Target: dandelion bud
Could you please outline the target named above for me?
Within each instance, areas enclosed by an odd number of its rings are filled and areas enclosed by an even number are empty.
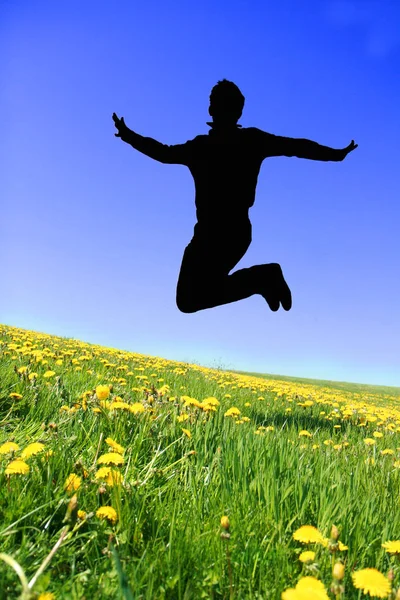
[[[387,576],[388,579],[391,583],[394,579],[394,571],[392,568],[388,571]]]
[[[77,519],[78,507],[78,503],[77,496],[75,493],[71,498],[68,504],[67,510],[63,522],[69,524],[72,528],[75,524]]]
[[[98,488],[98,492],[100,495],[106,493],[106,488],[102,485]]]
[[[332,540],[336,541],[339,537],[339,533],[338,528],[334,525],[332,525],[331,532],[330,536]]]
[[[222,516],[221,519],[221,523],[220,521],[221,527],[222,527],[227,530],[229,529],[230,525],[229,520],[227,516]]]
[[[330,540],[329,539],[328,546],[329,551],[331,554],[335,554],[339,549],[339,544],[336,542],[335,541],[333,542]]]
[[[333,568],[333,577],[338,580],[342,580],[344,577],[344,575],[345,569],[343,564],[339,562],[336,562]]]

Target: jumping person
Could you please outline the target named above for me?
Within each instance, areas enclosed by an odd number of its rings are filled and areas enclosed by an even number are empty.
[[[176,302],[180,311],[190,313],[237,301],[258,293],[265,299],[272,311],[278,311],[280,304],[287,312],[292,306],[291,293],[278,263],[263,264],[241,269],[229,274],[245,254],[252,240],[252,228],[248,213],[254,202],[258,175],[264,158],[275,156],[296,157],[322,161],[341,161],[358,146],[353,140],[345,149],[334,149],[306,139],[284,137],[271,134],[254,127],[244,128],[237,123],[242,114],[245,98],[234,83],[224,79],[216,84],[211,91],[209,113],[214,121],[206,123],[212,128],[207,135],[199,135],[183,144],[165,145],[151,138],[140,135],[127,128],[123,117],[119,118],[113,112],[113,119],[118,132],[114,135],[149,157],[166,164],[181,164],[188,167],[193,177],[195,185],[196,223],[193,236],[184,253],[177,285]]]

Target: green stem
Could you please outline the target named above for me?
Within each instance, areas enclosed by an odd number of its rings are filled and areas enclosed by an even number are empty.
[[[230,587],[230,600],[234,599],[234,594],[232,578],[232,571],[230,557],[228,543],[229,545],[229,540],[227,540],[226,543],[226,549],[228,568]]]
[[[7,554],[0,553],[0,559],[1,559],[12,567],[16,572],[20,579],[23,589],[23,594],[28,596],[30,590],[28,582],[24,572],[22,568],[17,561]]]
[[[37,580],[46,568],[50,562],[52,558],[64,540],[67,534],[70,527],[69,525],[66,525],[59,539],[54,546],[48,555],[44,560],[35,574],[29,583],[29,589],[31,590],[34,586]]]

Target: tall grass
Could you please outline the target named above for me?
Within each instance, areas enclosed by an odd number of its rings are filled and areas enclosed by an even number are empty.
[[[399,471],[400,391],[368,387],[368,392],[315,384],[238,374],[123,351],[0,325],[0,552],[20,565],[29,583],[43,566],[25,598],[101,599],[116,598],[188,600],[193,598],[278,599],[305,576],[312,576],[323,582],[328,598],[357,599],[363,592],[354,585],[353,573],[372,566],[389,578],[394,593],[400,585],[397,555],[381,545],[400,538],[400,475]],[[9,559],[0,561],[0,598],[19,598],[24,588]],[[303,525],[314,525],[322,535],[320,543],[301,543],[292,536]],[[119,473],[120,483],[108,473],[97,478],[104,454],[120,454],[124,462],[107,467]],[[19,456],[30,469],[26,474],[6,472]],[[332,567],[341,560],[345,567],[344,580],[332,579]],[[97,514],[99,507],[112,507],[117,515],[115,521]],[[331,533],[332,524],[338,527],[341,550]],[[24,459],[24,450],[35,441],[44,445],[32,449]],[[221,516],[229,517],[229,530],[221,526]],[[304,552],[309,549],[316,554],[306,562]],[[11,452],[7,442],[15,442],[19,448]]]

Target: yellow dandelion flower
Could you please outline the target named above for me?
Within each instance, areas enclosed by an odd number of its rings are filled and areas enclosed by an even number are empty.
[[[38,600],[55,600],[55,596],[53,593],[49,592],[43,592],[45,593],[41,593],[38,597]]]
[[[370,446],[376,444],[376,441],[374,439],[370,438],[365,438],[364,440],[365,444]]]
[[[309,525],[304,525],[306,526],[302,526],[293,533],[293,538],[298,541],[302,543],[321,543],[323,537],[319,530],[313,526]]]
[[[323,583],[314,577],[309,576],[301,578],[295,588],[291,588],[281,593],[281,600],[329,600],[328,596]]]
[[[129,411],[134,414],[137,414],[145,412],[145,408],[142,403],[138,402],[137,403],[133,403],[133,404],[129,406]]]
[[[5,454],[19,450],[19,445],[13,442],[6,442],[0,446],[0,454]]]
[[[27,366],[23,366],[19,368],[18,369],[18,373],[23,374],[28,370],[28,367]]]
[[[123,478],[120,472],[113,469],[110,469],[110,471],[107,476],[105,480],[108,485],[112,486],[117,485],[121,485],[122,483]]]
[[[400,555],[400,541],[396,540],[397,541],[389,541],[382,544],[382,547],[385,548],[387,553],[398,554]]]
[[[108,410],[123,409],[130,410],[130,406],[128,403],[121,401],[113,401],[115,402],[111,402],[108,408],[110,409]]]
[[[339,539],[338,543],[340,552],[341,551],[343,551],[348,550],[348,546],[344,545]]]
[[[393,450],[391,449],[385,449],[380,451],[381,455],[393,455],[395,454]]]
[[[388,579],[380,572],[374,568],[365,568],[351,574],[354,586],[359,589],[362,589],[365,594],[369,593],[371,596],[375,596],[381,598],[385,598],[391,593],[391,585]]]
[[[122,454],[124,453],[125,449],[111,438],[109,437],[105,440],[108,445],[114,449],[117,453]]]
[[[116,453],[106,453],[98,458],[97,463],[100,464],[112,464],[117,465],[122,464],[124,463],[124,459],[120,454]]]
[[[99,400],[104,400],[108,398],[110,394],[110,390],[109,386],[104,385],[100,385],[96,387],[96,395]]]
[[[21,453],[21,458],[25,459],[37,454],[43,451],[45,445],[39,442],[35,443],[33,443],[28,445]]]
[[[396,468],[400,468],[400,461],[395,461],[393,464],[394,467]]]
[[[28,464],[21,460],[15,460],[10,463],[5,470],[5,474],[7,475],[14,474],[26,474],[29,472],[30,468]]]
[[[43,377],[48,378],[52,377],[57,373],[53,372],[55,371],[49,370],[44,373]]]
[[[76,491],[81,485],[82,478],[77,475],[73,473],[72,472],[67,478],[64,485],[64,488],[67,492]]]
[[[316,553],[312,551],[304,551],[306,552],[302,552],[299,556],[299,560],[304,563],[308,562],[312,562],[315,558],[315,555]]]
[[[230,526],[230,524],[228,516],[222,516],[221,519],[220,523],[223,528],[227,530]]]
[[[312,434],[310,433],[306,430],[303,430],[299,432],[299,437],[303,436],[312,437]]]
[[[239,409],[235,407],[231,407],[226,411],[224,415],[225,417],[230,416],[237,416],[241,414]]]
[[[182,422],[188,419],[189,417],[189,415],[185,413],[177,417],[177,421],[180,422]]]
[[[110,467],[102,467],[96,472],[95,477],[97,479],[105,480],[105,479],[108,475],[110,473],[111,469]]]
[[[85,511],[80,509],[80,510],[77,511],[77,515],[79,519],[84,520],[86,518],[87,514]]]
[[[15,392],[13,392],[9,394],[10,399],[11,398],[17,399],[21,399],[24,397],[20,394]]]
[[[190,430],[182,428],[182,431],[190,438],[191,438],[191,434]]]
[[[203,402],[212,406],[219,406],[220,404],[220,402],[216,399],[218,398],[212,397],[206,397]]]
[[[117,514],[114,508],[110,506],[103,506],[96,511],[96,516],[99,518],[103,519],[107,519],[113,523],[117,522]]]
[[[383,436],[383,434],[381,432],[377,431],[376,430],[373,434],[374,437],[378,438],[382,438]]]

